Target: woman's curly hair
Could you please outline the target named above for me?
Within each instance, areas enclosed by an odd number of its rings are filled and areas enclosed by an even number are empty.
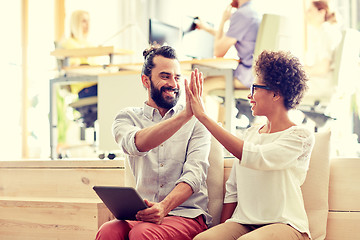
[[[308,88],[307,84],[308,78],[302,65],[297,57],[293,56],[290,52],[276,51],[270,51],[264,50],[258,57],[255,63],[254,69],[257,77],[275,92],[279,93],[284,99],[284,104],[287,110],[295,108],[300,102],[305,92]]]

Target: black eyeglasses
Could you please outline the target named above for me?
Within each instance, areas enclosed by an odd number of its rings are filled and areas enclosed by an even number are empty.
[[[271,90],[271,88],[265,85],[262,85],[252,84],[250,90],[251,88],[251,97],[253,97],[255,89],[255,88],[259,88],[267,90]]]

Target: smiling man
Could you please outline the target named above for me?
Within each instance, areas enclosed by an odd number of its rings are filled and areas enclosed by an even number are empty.
[[[207,171],[209,166],[208,159],[210,148],[210,134],[200,122],[194,118],[190,105],[183,106],[178,101],[181,92],[180,78],[181,80],[180,65],[173,48],[166,46],[150,48],[143,53],[145,59],[141,77],[142,82],[148,93],[148,99],[142,108],[131,107],[120,111],[113,124],[113,134],[118,145],[128,156],[129,163],[136,180],[136,189],[144,199],[149,208],[138,212],[136,216],[138,221],[126,221],[114,220],[106,223],[99,229],[96,239],[191,239],[200,232],[206,229],[212,218],[207,211],[208,198],[206,184]],[[192,78],[199,75],[196,69],[192,74]]]

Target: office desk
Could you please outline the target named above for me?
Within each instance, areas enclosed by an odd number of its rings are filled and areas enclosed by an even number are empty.
[[[121,109],[130,106],[137,106],[141,107],[147,98],[146,92],[142,85],[140,78],[142,63],[131,63],[127,64],[122,64],[103,66],[84,66],[67,68],[68,77],[63,76],[50,80],[50,141],[51,159],[56,158],[57,135],[56,133],[57,127],[57,119],[55,96],[55,84],[70,84],[76,82],[94,82],[98,83],[98,123],[99,127],[98,136],[98,151],[115,151],[118,147],[115,143],[111,131],[111,126],[117,112]],[[234,59],[213,58],[215,59],[193,60],[180,61],[182,71],[185,76],[192,70],[196,68],[203,72],[205,76],[225,76],[226,81],[225,98],[226,119],[225,128],[231,132],[235,133],[234,114],[235,102],[233,96],[234,87],[233,86],[233,70],[237,65],[238,61]],[[70,75],[82,73],[87,75]]]
[[[57,131],[57,116],[56,93],[56,85],[69,85],[73,83],[80,82],[92,82],[96,83],[97,81],[97,76],[83,75],[85,76],[74,76],[70,77],[62,76],[54,79],[50,79],[49,84],[49,116],[50,138],[50,158],[52,159],[56,159],[57,157],[56,152],[58,132]]]
[[[116,49],[112,46],[101,46],[97,47],[78,48],[74,49],[62,49],[60,48],[56,49],[49,54],[53,56],[54,56],[58,59],[63,59],[64,61],[64,66],[62,67],[68,67],[69,65],[69,58],[74,57],[90,57],[105,56],[109,56],[109,63],[112,64],[113,62],[113,56],[116,55],[132,55],[134,52],[130,50],[124,49]]]
[[[113,73],[106,72],[99,73],[96,75],[63,76],[50,80],[50,86],[49,90],[50,96],[50,110],[49,114],[50,130],[50,159],[57,159],[56,151],[57,143],[57,122],[56,99],[56,85],[67,85],[79,82],[92,82],[98,84],[98,92],[97,101],[91,104],[97,104],[97,117],[99,128],[97,134],[97,142],[99,145],[94,147],[101,151],[112,151],[118,149],[113,139],[111,132],[111,126],[116,113],[121,109],[130,106],[142,106],[147,96],[140,80],[141,71],[126,70]]]

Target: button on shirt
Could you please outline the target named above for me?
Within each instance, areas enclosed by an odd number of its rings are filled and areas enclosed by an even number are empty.
[[[139,152],[135,144],[135,136],[136,132],[144,128],[149,127],[170,118],[185,108],[180,103],[170,110],[162,117],[157,109],[150,107],[145,103],[143,108],[127,108],[123,110],[117,115],[113,124],[113,135],[118,141],[119,146],[128,156],[129,163],[136,180],[136,188],[140,195],[144,198],[154,202],[160,202],[169,194],[178,183],[184,182],[191,186],[193,193],[186,201],[171,211],[168,215],[172,215],[193,218],[203,214],[207,224],[211,223],[211,217],[207,212],[208,196],[206,182],[207,173],[209,165],[208,158],[210,147],[210,134],[204,126],[194,117],[183,126],[170,138],[158,146],[146,152]]]

